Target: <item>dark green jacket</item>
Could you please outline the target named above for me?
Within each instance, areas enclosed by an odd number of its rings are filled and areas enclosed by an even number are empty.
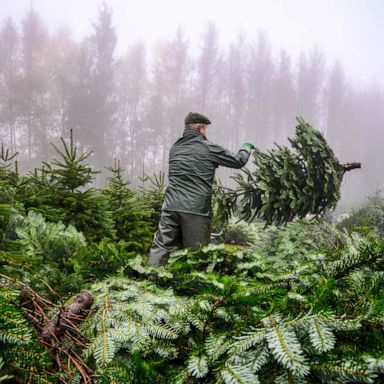
[[[249,158],[251,152],[246,149],[242,149],[235,155],[220,146],[209,141],[205,136],[194,130],[185,129],[183,136],[177,140],[170,150],[169,163],[169,183],[165,195],[163,210],[168,211],[174,211],[198,214],[205,216],[211,216],[211,205],[212,185],[216,169],[219,165],[231,168],[240,168],[244,166]]]

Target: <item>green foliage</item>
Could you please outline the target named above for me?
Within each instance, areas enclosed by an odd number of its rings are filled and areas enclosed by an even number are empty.
[[[22,219],[22,215],[23,211],[22,207],[18,204],[6,204],[0,203],[0,249],[9,249],[11,246],[10,240],[14,237],[14,229]]]
[[[17,153],[10,154],[9,150],[4,147],[3,143],[1,143],[0,152],[0,176],[1,178],[0,185],[2,185],[4,181],[11,182],[9,183],[13,183],[17,180],[18,174],[16,170],[16,172],[12,172],[10,168],[12,167],[12,162],[16,157],[19,154]],[[17,170],[17,164],[15,161],[16,167]]]
[[[8,375],[4,375],[0,377],[0,382],[4,382],[5,381],[13,378],[13,376]],[[4,362],[2,358],[0,356],[0,372],[4,372],[3,371]]]
[[[115,238],[114,224],[107,198],[100,192],[96,190],[90,189],[85,191],[58,191],[53,200],[53,205],[59,209],[63,215],[63,220],[64,224],[73,226],[78,230],[82,232],[88,241],[99,241],[105,237]]]
[[[51,164],[44,163],[47,167],[47,173],[52,176],[52,180],[57,182],[58,186],[64,190],[68,190],[73,192],[79,188],[85,186],[93,180],[93,175],[99,173],[99,171],[93,171],[90,166],[83,162],[93,153],[91,152],[79,154],[77,152],[77,147],[74,145],[73,132],[74,131],[70,130],[70,141],[69,146],[62,137],[61,140],[64,150],[60,150],[55,144],[51,144],[60,156],[62,161],[54,159]],[[53,165],[56,168],[52,168]]]
[[[348,218],[347,218],[340,223],[340,227],[346,228],[350,231],[355,230],[364,231],[368,231],[373,230],[375,234],[376,234],[382,238],[384,237],[384,198],[382,195],[381,191],[376,191],[372,196],[368,197],[368,201],[359,208],[352,211]]]
[[[68,145],[62,137],[63,150],[52,144],[61,158],[60,160],[54,159],[51,164],[45,163],[40,175],[36,172],[20,184],[19,201],[25,204],[27,210],[34,210],[41,213],[52,221],[61,221],[66,225],[71,225],[83,233],[88,241],[99,241],[104,237],[115,238],[114,226],[108,200],[104,194],[92,188],[85,189],[86,185],[93,180],[93,175],[97,173],[85,162],[92,152],[79,154],[75,145],[71,130],[70,142]]]
[[[146,174],[142,179],[143,184],[142,195],[143,203],[146,208],[150,210],[151,213],[149,218],[149,222],[152,228],[157,228],[160,218],[162,205],[164,200],[165,190],[165,177],[164,173],[160,172],[159,174],[156,174],[151,177]],[[147,188],[143,185],[147,182],[151,183],[150,184],[150,188]]]
[[[381,374],[380,367],[384,342],[381,332],[383,321],[383,264],[384,244],[378,238],[349,235],[328,224],[304,221],[296,222],[281,228],[272,226],[265,230],[260,224],[248,227],[249,246],[229,245],[210,245],[194,250],[180,250],[172,254],[166,267],[146,267],[142,257],[126,252],[124,244],[105,239],[100,242],[86,245],[80,241],[78,232],[73,232],[59,223],[47,223],[38,214],[30,213],[20,224],[22,248],[34,255],[46,253],[48,262],[69,254],[68,262],[75,272],[91,280],[121,268],[121,275],[95,283],[90,287],[96,299],[90,315],[82,327],[89,341],[85,356],[94,370],[97,383],[118,382],[135,383],[149,382],[210,383],[282,383],[286,382],[309,383],[334,382],[342,383],[361,382],[373,383]],[[53,240],[63,233],[62,243],[57,239],[57,250]],[[244,231],[241,221],[238,233]],[[237,225],[232,222],[233,232]]]
[[[20,244],[23,252],[29,257],[42,256],[42,262],[52,261],[56,262],[59,268],[63,268],[69,264],[69,260],[75,252],[81,248],[86,246],[86,242],[84,236],[71,225],[67,227],[62,223],[48,223],[41,214],[37,214],[32,211],[30,211],[27,217],[24,218],[16,229],[16,232],[20,240]]]
[[[56,293],[63,293],[67,295],[77,291],[82,279],[80,275],[74,274],[73,264],[72,260],[77,253],[86,248],[84,236],[71,226],[66,227],[61,223],[50,223],[40,214],[31,211],[25,217],[11,206],[4,210],[8,212],[4,224],[6,229],[3,233],[3,248],[7,250],[0,253],[0,271],[27,282],[40,291],[48,289],[50,295],[53,291],[50,287],[55,287]],[[3,211],[0,205],[0,212]]]
[[[212,186],[212,227],[215,232],[220,232],[224,226],[226,226],[230,218],[236,204],[237,199],[233,192],[230,188],[224,187],[219,180],[215,179]]]
[[[141,258],[131,259],[124,270],[131,278],[119,277],[102,282],[93,288],[100,298],[86,326],[87,331],[92,330],[90,354],[99,367],[96,372],[113,371],[114,364],[124,359],[137,368],[127,376],[127,383],[136,383],[139,377],[146,377],[148,381],[187,383],[203,382],[240,383],[312,383],[333,382],[344,383],[361,382],[372,383],[380,377],[380,364],[384,339],[378,330],[382,329],[382,271],[384,243],[374,238],[351,237],[328,224],[302,221],[288,225],[283,228],[271,227],[266,230],[259,226],[253,226],[255,243],[250,247],[226,245],[209,245],[197,250],[180,250],[173,253],[166,266],[156,268],[145,266]],[[115,333],[123,327],[125,334]]]
[[[105,238],[99,242],[90,244],[86,247],[79,249],[69,261],[72,266],[74,271],[82,276],[85,280],[91,280],[97,278],[105,277],[116,272],[120,269],[126,266],[128,262],[135,254],[132,252],[127,251],[127,245],[124,241],[120,241],[117,243],[107,238]]]
[[[81,326],[86,342],[82,352],[96,383],[182,383],[186,384],[203,383],[378,383],[384,380],[383,332],[384,316],[384,242],[371,231],[349,232],[319,221],[294,221],[282,227],[257,222],[249,225],[234,218],[218,228],[224,231],[218,239],[228,244],[211,244],[200,248],[179,250],[171,254],[165,267],[149,267],[143,254],[147,249],[163,202],[164,176],[143,179],[152,183],[152,188],[143,190],[141,196],[129,189],[119,164],[109,168],[112,173],[106,190],[84,189],[92,178],[92,169],[83,163],[88,155],[78,155],[71,139],[69,146],[63,139],[64,150],[59,152],[62,158],[28,176],[3,179],[0,183],[0,269],[53,299],[63,302],[84,287],[92,291],[95,300],[88,317]],[[0,348],[0,359],[4,360],[0,381],[11,375],[19,381],[40,382],[55,382],[51,358],[39,344],[35,332],[25,319],[26,301],[19,302],[16,294],[0,281],[3,289],[0,295]],[[286,156],[286,167],[293,167],[298,157],[302,163],[300,170],[314,181],[320,173],[328,186],[320,193],[328,193],[324,200],[314,193],[310,200],[318,207],[327,205],[336,195],[337,183],[332,177],[336,162],[327,163],[325,174],[315,168],[324,165],[325,141],[314,131],[300,120],[301,130],[292,143],[297,157],[290,160],[291,152],[281,148],[273,153],[278,166],[278,154]],[[220,219],[220,210],[233,201],[219,199],[228,197],[228,192],[219,185],[215,216]],[[272,211],[271,222],[288,216],[280,209],[285,203]],[[80,372],[62,377],[70,383],[81,383]],[[317,164],[311,157],[320,145],[322,149]],[[312,141],[312,149],[303,149]],[[306,210],[314,205],[299,208]]]
[[[254,244],[259,241],[260,233],[257,227],[261,224],[253,223],[248,223],[235,217],[233,217],[228,220],[228,222],[223,229],[223,233],[220,238],[223,242],[227,244],[246,245]]]
[[[31,211],[42,214],[48,220],[56,222],[64,219],[65,217],[64,212],[58,207],[53,204],[53,198],[57,192],[57,188],[47,173],[44,165],[41,170],[35,169],[34,172],[30,172],[28,175],[19,177],[15,189],[16,194],[15,199],[22,204],[27,212]]]
[[[124,359],[128,366],[135,365],[135,372],[131,372],[133,382],[138,382],[152,376],[155,372],[154,368],[145,363],[145,357],[153,357],[157,365],[164,361],[172,360],[177,356],[178,352],[174,344],[180,335],[189,331],[189,323],[180,315],[186,312],[188,304],[184,299],[175,297],[171,290],[161,290],[146,282],[139,283],[119,277],[115,277],[94,285],[92,289],[95,295],[95,306],[92,314],[83,325],[86,334],[91,341],[86,352],[87,356],[92,356],[100,370],[96,374],[104,377],[106,367],[118,356]]]
[[[16,300],[15,293],[3,290],[0,292],[1,310],[1,317],[0,338],[0,342],[4,344],[21,345],[26,344],[31,341],[32,337],[32,332],[26,321],[18,309],[14,306],[15,305],[11,302]]]
[[[330,208],[334,208],[340,196],[340,185],[344,172],[333,152],[322,135],[299,117],[295,136],[290,141],[293,151],[286,147],[275,146],[278,147],[265,153],[257,149],[253,151],[255,171],[244,170],[244,174],[237,174],[234,178],[239,187],[233,192],[225,193],[221,191],[220,207],[222,211],[234,209],[235,201],[238,200],[240,217],[250,222],[255,218],[263,219],[267,224],[281,224],[289,222],[295,217],[303,218],[308,214],[320,215]]]
[[[6,283],[0,279],[0,359],[4,364],[0,369],[1,374],[5,374],[0,381],[12,380],[12,382],[51,383],[55,380],[55,375],[52,370],[52,361],[47,350],[46,352],[39,344],[35,332],[27,322],[18,306],[18,301],[16,292],[9,290]]]
[[[114,167],[107,168],[112,172],[112,176],[108,178],[109,186],[104,192],[108,198],[109,206],[112,212],[112,219],[114,220],[117,238],[125,242],[128,251],[141,252],[146,252],[150,247],[152,240],[153,229],[150,225],[149,221],[153,221],[150,209],[145,206],[143,201],[141,201],[137,193],[132,191],[127,188],[128,182],[124,180],[122,175],[123,171],[118,162]]]
[[[8,150],[5,150],[3,144],[1,144],[0,157],[0,250],[8,250],[12,247],[11,243],[14,227],[24,212],[22,204],[17,203],[16,195],[17,191],[16,187],[18,180],[18,174],[11,171],[10,168],[12,164],[11,162],[17,154],[10,155]]]

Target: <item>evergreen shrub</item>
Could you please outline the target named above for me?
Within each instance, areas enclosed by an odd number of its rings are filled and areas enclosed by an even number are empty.
[[[341,227],[346,228],[350,231],[354,230],[357,231],[365,231],[365,232],[373,230],[374,233],[382,238],[384,237],[384,198],[382,195],[381,191],[376,191],[372,196],[368,197],[368,200],[360,207],[358,209],[352,210],[351,214],[338,225]]]
[[[383,261],[384,242],[373,237],[350,236],[329,224],[301,221],[282,228],[273,227],[266,231],[260,228],[260,240],[247,247],[231,245],[209,245],[197,250],[179,250],[172,254],[167,265],[162,267],[148,267],[142,258],[131,259],[122,275],[105,280],[92,287],[97,299],[91,315],[83,326],[90,340],[90,348],[87,353],[97,372],[105,380],[106,374],[110,381],[123,374],[122,362],[133,368],[126,377],[126,382],[216,383],[377,383],[382,380],[381,367],[383,360],[384,340],[382,332],[383,316]]]

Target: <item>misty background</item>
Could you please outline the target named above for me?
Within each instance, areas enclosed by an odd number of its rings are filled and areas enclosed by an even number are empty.
[[[13,152],[18,151],[19,170],[24,174],[57,156],[49,142],[59,144],[60,136],[69,139],[69,130],[73,129],[76,143],[82,151],[94,150],[88,162],[102,171],[95,184],[104,188],[108,171],[104,168],[113,164],[114,159],[119,159],[133,188],[141,185],[140,177],[167,170],[169,148],[182,133],[185,114],[192,111],[206,114],[213,123],[208,129],[208,138],[236,152],[244,142],[251,142],[265,151],[275,144],[287,145],[287,137],[294,135],[296,116],[300,116],[322,132],[341,162],[361,161],[363,168],[346,175],[343,182],[341,207],[347,207],[360,202],[383,185],[384,93],[384,41],[384,5],[379,1],[244,1],[201,1],[187,2],[140,0],[80,1],[15,0],[11,2],[0,0],[0,141]],[[234,171],[222,168],[216,174],[228,184]]]

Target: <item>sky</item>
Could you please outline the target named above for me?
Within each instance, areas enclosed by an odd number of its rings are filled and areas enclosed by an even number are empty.
[[[322,49],[330,63],[338,60],[343,66],[348,77],[356,84],[384,86],[384,0],[107,0],[107,4],[112,10],[114,23],[118,37],[118,52],[122,52],[137,40],[142,40],[151,46],[160,40],[172,37],[180,25],[191,40],[191,46],[198,46],[204,27],[208,21],[213,21],[219,29],[221,45],[230,44],[241,31],[251,41],[260,29],[264,30],[276,50],[284,48],[295,57],[302,50],[306,51],[317,45]],[[10,16],[18,23],[32,6],[39,13],[52,33],[59,26],[67,26],[77,40],[92,32],[92,22],[96,20],[101,1],[97,0],[0,0],[0,20]]]

